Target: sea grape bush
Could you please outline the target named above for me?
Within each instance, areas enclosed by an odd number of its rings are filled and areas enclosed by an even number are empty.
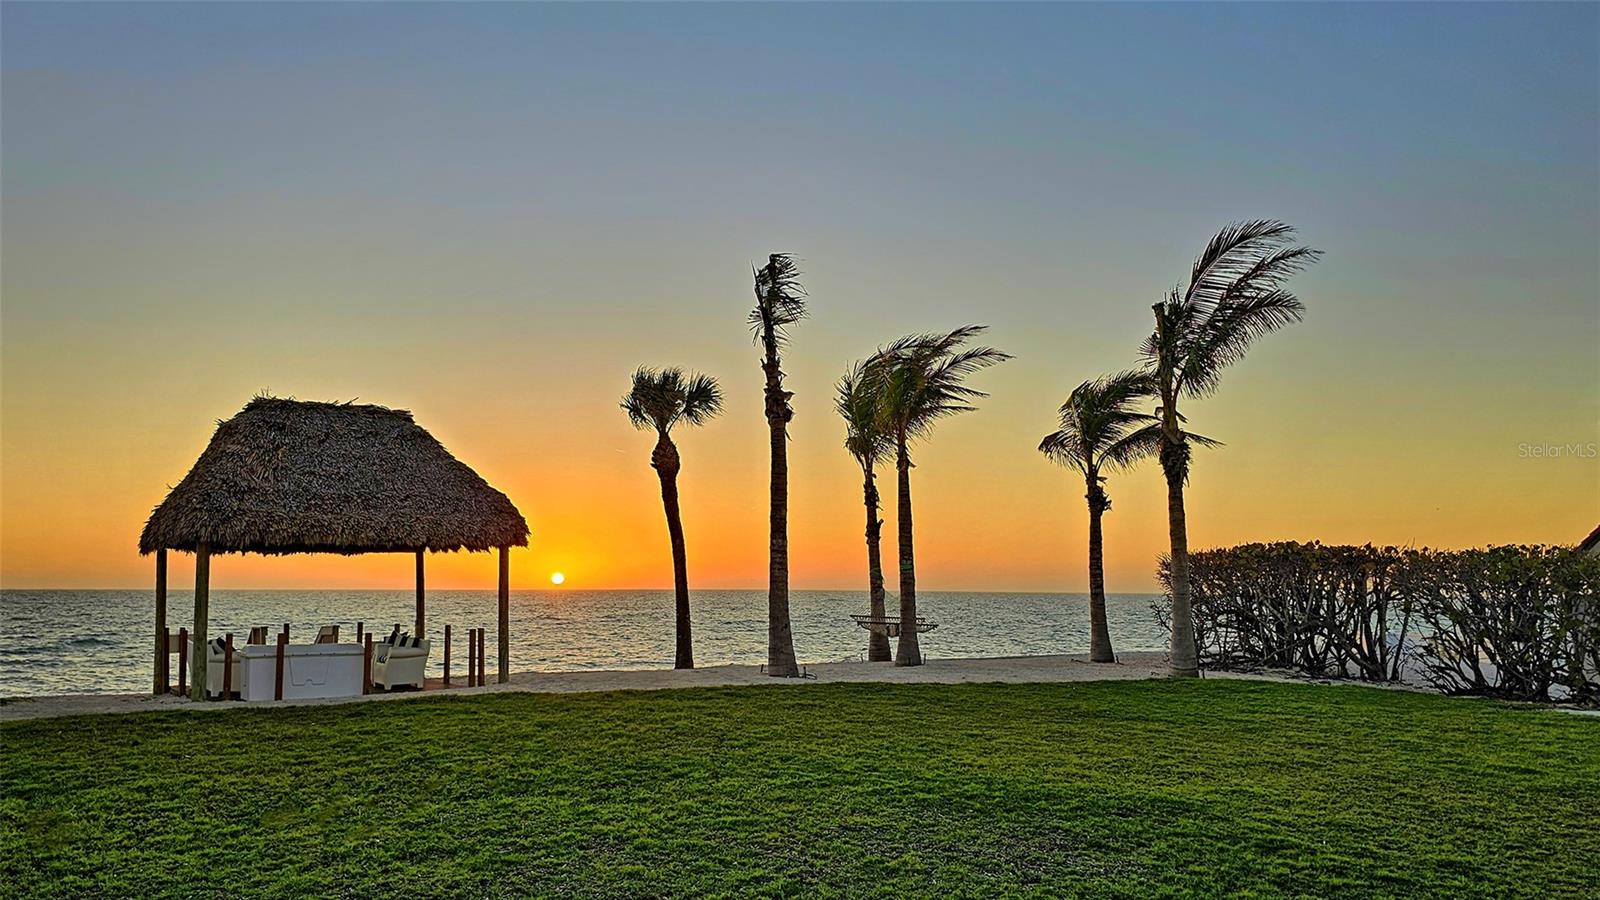
[[[1457,551],[1283,542],[1216,549],[1193,554],[1191,574],[1197,649],[1203,665],[1219,669],[1284,668],[1318,676],[1389,682],[1413,677],[1451,694],[1476,694],[1523,700],[1560,700],[1600,704],[1600,559],[1570,549],[1545,546],[1503,546]],[[1164,628],[1170,622],[1170,600],[1163,596],[1153,606]],[[1157,572],[1164,586],[1169,584],[1168,561],[1163,558]]]

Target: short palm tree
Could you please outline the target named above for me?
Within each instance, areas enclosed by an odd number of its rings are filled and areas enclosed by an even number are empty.
[[[867,550],[870,615],[874,620],[883,621],[886,616],[885,594],[880,549],[882,521],[879,517],[880,497],[875,481],[875,466],[893,450],[892,438],[880,428],[878,417],[878,399],[866,374],[864,363],[857,363],[849,369],[836,388],[835,408],[845,422],[845,447],[860,468],[863,476],[863,496],[866,513],[865,537]],[[869,632],[868,661],[889,662],[893,655],[886,634],[877,629]]]
[[[897,516],[900,575],[900,624],[895,666],[914,666],[923,663],[916,625],[916,599],[909,443],[928,436],[936,422],[948,416],[976,409],[970,402],[988,395],[963,384],[969,375],[1010,358],[1008,354],[990,347],[961,348],[986,330],[986,326],[968,325],[945,334],[922,334],[905,337],[879,350],[866,364],[866,378],[878,400],[879,426],[895,444],[898,494]]]
[[[784,677],[798,676],[788,602],[787,480],[787,425],[793,419],[792,393],[784,390],[780,355],[788,340],[787,329],[807,316],[805,292],[798,280],[799,271],[795,260],[788,254],[771,254],[766,265],[753,270],[756,304],[747,319],[763,352],[761,365],[764,375],[765,417],[769,427],[771,462],[769,521],[768,675]]]
[[[669,368],[658,370],[641,367],[634,374],[630,391],[622,398],[621,405],[633,425],[640,430],[653,429],[658,436],[650,462],[658,474],[669,534],[674,570],[676,629],[675,669],[693,668],[689,599],[685,543],[678,498],[677,477],[681,468],[680,454],[671,437],[672,428],[681,421],[696,427],[703,424],[721,412],[723,393],[713,377],[696,373],[685,374],[681,369]]]
[[[1302,319],[1303,303],[1283,287],[1289,278],[1319,258],[1320,251],[1294,244],[1294,228],[1274,220],[1254,220],[1229,225],[1217,233],[1196,261],[1185,286],[1174,289],[1163,302],[1154,304],[1155,330],[1140,349],[1158,399],[1159,432],[1158,453],[1168,489],[1172,622],[1170,663],[1173,676],[1197,677],[1198,665],[1190,600],[1189,556],[1183,493],[1189,470],[1191,442],[1178,407],[1180,399],[1207,397],[1216,391],[1223,368],[1241,359],[1254,340]]]
[[[1115,659],[1106,618],[1102,523],[1102,515],[1112,507],[1104,486],[1106,470],[1128,468],[1144,457],[1156,452],[1159,440],[1159,418],[1134,408],[1153,393],[1153,383],[1147,372],[1127,371],[1082,383],[1074,389],[1059,410],[1059,429],[1043,437],[1038,449],[1055,462],[1077,470],[1084,477],[1089,515],[1088,544],[1088,576],[1090,592],[1090,661],[1112,663]],[[1208,439],[1191,435],[1192,440],[1209,443]]]

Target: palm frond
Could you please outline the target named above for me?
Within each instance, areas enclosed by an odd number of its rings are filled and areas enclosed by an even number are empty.
[[[721,412],[722,390],[713,377],[697,373],[686,375],[682,369],[669,367],[658,370],[641,366],[634,374],[629,392],[623,396],[620,404],[634,428],[652,428],[662,434],[668,433],[679,420],[686,420],[692,425],[701,425]]]
[[[682,418],[692,425],[699,426],[722,412],[723,394],[719,384],[712,376],[696,373],[688,379],[684,389]]]
[[[1160,438],[1160,421],[1152,421],[1131,432],[1126,434],[1103,449],[1100,460],[1102,466],[1123,469],[1130,468],[1142,459],[1156,455],[1159,450]]]
[[[1207,396],[1216,390],[1223,369],[1241,359],[1254,340],[1302,319],[1304,304],[1284,287],[1288,279],[1319,259],[1321,252],[1308,247],[1294,245],[1295,231],[1290,225],[1274,220],[1250,220],[1226,226],[1213,237],[1194,264],[1187,286],[1174,290],[1155,308],[1157,327],[1139,349],[1147,371],[1162,380],[1171,396]]]
[[[756,303],[749,316],[749,322],[757,340],[764,342],[771,341],[776,347],[787,343],[787,328],[807,317],[806,293],[799,281],[799,267],[792,255],[784,253],[770,254],[767,265],[753,269],[754,290]]]
[[[855,362],[836,385],[835,409],[846,423],[845,448],[864,470],[871,471],[892,446],[891,436],[881,429],[878,413],[879,399],[875,392],[876,383],[869,376],[866,362]]]
[[[1059,430],[1045,437],[1038,448],[1053,460],[1086,473],[1094,472],[1111,455],[1116,454],[1122,461],[1111,460],[1113,465],[1129,465],[1139,457],[1134,442],[1118,448],[1134,433],[1158,421],[1154,416],[1133,409],[1135,403],[1150,396],[1154,383],[1147,372],[1131,370],[1084,382],[1074,389],[1059,410]]]
[[[865,365],[865,374],[878,398],[880,426],[887,433],[909,439],[925,437],[938,420],[951,415],[974,410],[972,402],[988,395],[963,383],[970,375],[1011,358],[1009,354],[991,347],[960,348],[968,341],[986,331],[987,326],[970,325],[949,332],[910,335],[892,342],[879,350]]]
[[[1205,396],[1215,391],[1223,368],[1241,360],[1249,347],[1256,339],[1302,320],[1305,305],[1294,295],[1279,288],[1218,306],[1207,319],[1202,328],[1192,335],[1178,382],[1179,391],[1190,396]]]
[[[1224,227],[1213,237],[1192,268],[1188,287],[1184,293],[1185,302],[1205,308],[1219,301],[1228,287],[1247,275],[1263,257],[1292,243],[1295,232],[1292,226],[1276,220],[1249,220]]]
[[[1140,460],[1158,455],[1161,441],[1161,427],[1159,421],[1152,417],[1152,421],[1129,433],[1107,447],[1102,453],[1101,462],[1103,466],[1121,469],[1130,468]],[[1222,442],[1181,429],[1179,436],[1180,443],[1196,445],[1210,449],[1223,446]]]

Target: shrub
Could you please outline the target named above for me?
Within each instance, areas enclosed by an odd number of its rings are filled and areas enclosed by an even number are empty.
[[[1282,542],[1202,551],[1191,556],[1191,588],[1199,656],[1204,665],[1216,669],[1287,668],[1317,676],[1394,682],[1411,672],[1444,692],[1482,694],[1522,700],[1548,700],[1553,695],[1587,704],[1600,701],[1600,560],[1569,549],[1540,546],[1505,546],[1460,552]],[[1164,596],[1154,606],[1163,627],[1170,627],[1170,601]],[[1163,558],[1157,573],[1170,591],[1168,561]]]

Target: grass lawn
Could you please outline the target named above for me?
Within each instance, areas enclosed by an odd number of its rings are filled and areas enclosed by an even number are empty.
[[[1600,720],[1502,704],[1348,687],[1214,680],[1043,685],[821,685],[566,695],[505,694],[296,709],[158,713],[13,723],[0,728],[0,896],[237,896],[797,895],[1594,896],[1600,891]]]

